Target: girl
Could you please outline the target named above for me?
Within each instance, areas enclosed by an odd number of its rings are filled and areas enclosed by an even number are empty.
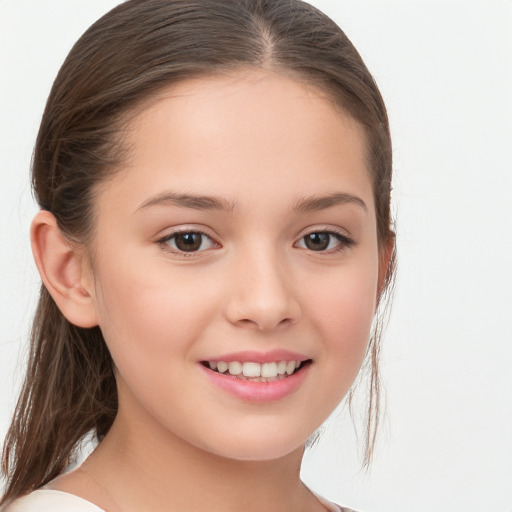
[[[32,249],[43,283],[33,328],[30,358],[23,390],[4,446],[3,469],[8,481],[2,503],[8,512],[45,510],[122,511],[348,511],[315,495],[300,480],[300,465],[306,442],[348,392],[366,358],[371,369],[367,435],[367,462],[371,454],[378,415],[378,381],[379,323],[376,313],[394,273],[394,239],[390,218],[391,146],[385,106],[370,73],[342,31],[327,16],[298,0],[128,0],[97,21],[74,46],[58,74],[46,106],[34,153],[33,186],[40,209],[31,226]],[[67,471],[81,441],[91,432],[100,444],[79,468]]]

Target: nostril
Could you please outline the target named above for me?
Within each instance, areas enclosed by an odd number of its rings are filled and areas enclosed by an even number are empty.
[[[244,327],[257,329],[263,331],[267,331],[272,330],[279,327],[284,327],[290,325],[294,323],[291,318],[286,318],[276,321],[275,319],[262,317],[258,320],[245,319],[241,319],[236,322],[239,326]]]
[[[236,322],[239,326],[251,328],[258,329],[258,325],[257,322],[249,319],[241,319]]]

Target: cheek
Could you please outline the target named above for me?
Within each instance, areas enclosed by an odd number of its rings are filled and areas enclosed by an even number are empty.
[[[378,272],[377,265],[372,263],[368,265],[352,266],[325,280],[323,288],[319,286],[318,291],[310,302],[310,318],[314,318],[316,330],[321,333],[324,341],[323,348],[331,363],[337,366],[337,370],[352,376],[356,375],[363,360],[366,352],[372,323],[376,307],[377,279]]]
[[[155,265],[146,268],[128,263],[124,265],[118,259],[118,265],[102,267],[97,280],[102,285],[97,294],[98,314],[102,331],[117,368],[132,372],[141,372],[144,360],[149,364],[156,361],[165,361],[170,365],[176,358],[176,353],[186,357],[194,339],[197,339],[214,310],[213,295],[205,290],[195,291],[189,280],[185,283],[176,272],[171,276],[166,276],[161,267],[157,270]]]

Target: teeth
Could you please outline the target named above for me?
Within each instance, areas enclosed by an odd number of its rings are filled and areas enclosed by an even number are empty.
[[[264,363],[261,368],[261,377],[265,378],[269,378],[276,377],[278,373],[277,370],[277,363],[273,362],[271,363]]]
[[[243,375],[246,377],[260,377],[261,375],[261,364],[257,363],[249,362],[244,362],[243,365]]]
[[[286,368],[286,373],[289,375],[293,374],[296,368],[296,364],[295,361],[291,361],[287,363]]]
[[[233,361],[228,364],[229,373],[232,375],[238,375],[242,373],[242,365],[241,363],[237,361]]]
[[[291,375],[300,367],[301,361],[294,361],[279,361],[267,363],[244,362],[236,361],[227,362],[223,361],[208,361],[208,366],[213,370],[223,374],[227,372],[233,376],[240,376],[237,378],[242,378],[246,377],[252,379],[257,379],[262,382],[270,381]]]
[[[227,363],[223,361],[219,361],[217,364],[217,369],[219,373],[223,373],[228,369],[228,365]]]
[[[285,361],[281,361],[277,363],[277,371],[279,375],[282,375],[286,373],[287,362]]]

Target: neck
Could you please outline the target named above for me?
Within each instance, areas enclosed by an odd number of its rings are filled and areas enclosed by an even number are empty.
[[[133,512],[143,510],[174,511],[185,510],[191,512],[208,510],[212,512],[232,512],[242,510],[246,512],[274,511],[278,512],[324,510],[300,480],[300,466],[304,448],[300,448],[280,458],[268,461],[244,461],[225,458],[198,448],[169,433],[141,427],[133,418],[125,418],[120,408],[118,416],[107,436],[83,466],[86,473],[104,488],[109,497],[109,510],[116,508],[125,512]]]

